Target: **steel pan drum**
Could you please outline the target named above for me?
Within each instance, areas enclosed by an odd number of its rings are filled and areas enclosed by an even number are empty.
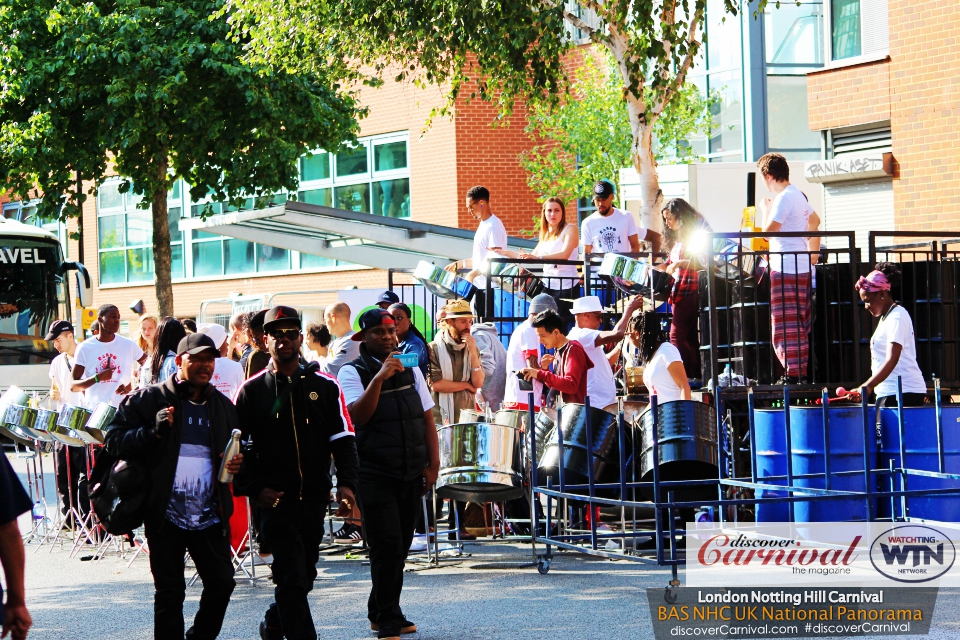
[[[50,430],[56,426],[56,421],[58,417],[58,411],[43,409],[37,409],[37,413],[32,430],[37,433],[41,433],[45,434],[47,440],[53,440]]]
[[[718,477],[718,448],[716,428],[716,411],[712,405],[690,400],[681,400],[659,404],[658,443],[661,481],[714,479]],[[648,408],[638,417],[639,437],[635,439],[635,455],[639,462],[642,482],[653,482],[653,412]],[[675,492],[675,499],[680,501],[717,498],[717,491],[715,485],[700,485],[687,488],[676,486],[669,489]],[[642,492],[648,500],[653,498],[653,490],[645,488]],[[662,499],[666,499],[666,491],[662,490]]]
[[[546,411],[542,410],[537,413],[535,422],[536,442],[536,450],[538,462],[544,454],[548,436],[554,431],[556,424],[555,419]]]
[[[34,447],[34,442],[32,438],[21,430],[14,424],[9,423],[7,415],[19,417],[19,410],[25,408],[19,405],[0,404],[0,433],[10,439],[19,444],[29,447]]]
[[[475,410],[467,409],[461,409],[458,422],[460,423],[481,422],[479,423],[487,422],[486,417],[483,413]]]
[[[643,373],[646,367],[624,367],[624,374],[625,388],[627,395],[637,395],[645,392],[645,388],[643,380]]]
[[[36,428],[37,418],[40,410],[27,407],[17,407],[17,409],[21,409],[19,418],[13,424],[17,427],[19,431],[33,439],[50,442],[51,438],[44,428]],[[9,411],[8,417],[14,414],[14,411]]]
[[[650,295],[651,291],[658,297],[666,297],[672,289],[674,281],[673,277],[666,273],[653,268],[644,260],[638,260],[612,253],[606,253],[598,271],[599,275],[605,277],[623,292],[629,295]]]
[[[18,387],[12,384],[0,397],[0,404],[14,406],[27,406],[29,399],[28,395]]]
[[[84,427],[84,431],[95,439],[100,443],[104,443],[104,433],[111,423],[117,412],[117,408],[107,403],[99,403],[95,408]]]
[[[638,416],[645,411],[648,406],[647,402],[628,401],[624,401],[622,408],[625,424],[632,425],[634,424]]]
[[[90,410],[72,405],[64,405],[61,409],[57,422],[58,432],[79,441],[84,444],[92,444],[101,442],[92,435],[87,433],[84,429],[91,415]]]
[[[544,291],[544,285],[541,279],[526,269],[516,264],[490,262],[489,271],[494,286],[513,294],[531,299]]]
[[[564,405],[560,411],[560,426],[564,441],[563,464],[566,482],[572,484],[584,484],[588,482],[588,461],[587,443],[586,406],[581,404],[569,403]],[[619,479],[619,449],[615,416],[600,409],[590,407],[590,413],[592,438],[594,478],[596,482],[607,482]],[[544,452],[538,461],[538,482],[546,485],[547,478],[551,477],[555,486],[559,481],[558,465],[559,459],[556,428],[545,436]]]
[[[447,271],[429,262],[420,261],[413,275],[426,289],[438,297],[446,299],[456,299],[461,298],[469,300],[475,295],[476,289],[472,283],[459,277],[455,273]]]
[[[461,501],[482,503],[506,501],[521,497],[523,493],[522,468],[518,444],[521,436],[519,430],[513,427],[491,423],[459,423],[439,428],[440,448],[440,470],[437,482],[437,496]]]
[[[526,431],[528,416],[528,412],[524,410],[508,409],[502,409],[496,412],[494,420],[496,424],[513,427],[521,431]]]

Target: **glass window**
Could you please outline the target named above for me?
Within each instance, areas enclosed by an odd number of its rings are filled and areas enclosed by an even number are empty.
[[[359,175],[368,173],[367,150],[366,146],[362,146],[352,149],[348,149],[337,154],[336,167],[337,177]]]
[[[171,242],[181,242],[183,238],[183,234],[179,227],[179,222],[182,209],[179,207],[168,207],[168,225]]]
[[[302,191],[299,192],[298,198],[300,202],[317,205],[331,207],[333,206],[332,197],[332,191],[328,188],[317,189]]]
[[[154,264],[152,248],[147,247],[136,249],[128,249],[126,253],[127,265],[127,282],[149,281],[153,279],[154,273]]]
[[[126,219],[126,244],[131,246],[146,245],[152,245],[152,220],[150,211],[136,210],[127,212]]]
[[[184,278],[183,244],[181,244],[173,244],[171,247],[171,278]]]
[[[322,268],[334,267],[338,264],[337,260],[312,254],[303,253],[300,257],[301,265],[301,269]]]
[[[177,179],[173,184],[168,194],[168,200],[179,200],[181,196],[181,180]]]
[[[832,53],[833,59],[837,60],[861,55],[860,0],[832,0],[831,10],[832,34]]]
[[[101,284],[121,283],[126,282],[125,265],[125,251],[109,251],[100,253],[100,280]]]
[[[380,145],[374,146],[375,166],[375,171],[384,171],[407,168],[407,145],[406,141],[399,141]]]
[[[352,211],[370,213],[369,200],[369,186],[367,182],[359,185],[353,185],[341,187],[336,187],[334,195],[336,204],[336,208]]]
[[[121,184],[119,180],[101,185],[98,190],[99,206],[100,210],[107,209],[118,209],[123,208],[123,195],[118,191]]]
[[[711,154],[726,153],[743,150],[742,116],[742,84],[739,70],[721,73],[710,75],[710,89],[719,91],[720,99],[712,108],[714,118],[709,149]]]
[[[330,160],[329,155],[325,152],[318,152],[314,155],[309,155],[305,156],[300,159],[300,181],[325,180],[330,178]]]
[[[726,12],[723,0],[707,0],[706,20],[707,26],[706,40],[707,50],[707,62],[711,70],[717,70],[731,68],[740,68],[741,60],[740,17],[731,15]]]
[[[246,241],[231,238],[223,239],[224,273],[230,275],[255,272],[254,253],[254,244]]]
[[[104,249],[122,247],[126,245],[125,229],[125,215],[106,216],[100,217],[98,221],[99,235],[99,248]]]
[[[820,136],[818,132],[810,131],[808,127],[807,98],[807,76],[767,76],[768,125],[769,148],[778,150],[797,149],[811,149],[818,150],[820,145]]]
[[[195,242],[192,247],[193,269],[193,276],[198,277],[222,275],[223,271],[222,262],[222,241],[208,241],[206,242]]]
[[[287,270],[290,268],[290,253],[288,250],[266,245],[256,244],[257,262],[257,271],[261,272]]]
[[[376,208],[374,213],[393,218],[410,218],[410,210],[409,179],[405,178],[395,180],[381,181],[373,183],[373,201]]]
[[[765,52],[767,64],[807,64],[818,65],[822,64],[823,52],[821,37],[823,27],[822,22],[822,5],[818,3],[801,4],[783,3],[778,8],[773,4],[768,4],[764,17]]]

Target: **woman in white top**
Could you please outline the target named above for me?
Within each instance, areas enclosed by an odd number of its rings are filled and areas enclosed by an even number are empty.
[[[680,352],[669,340],[668,334],[662,327],[659,314],[653,311],[648,311],[633,317],[628,325],[626,337],[636,350],[634,366],[644,366],[643,381],[650,395],[656,394],[659,404],[679,400],[692,400],[691,391]]]
[[[912,321],[908,312],[894,301],[891,291],[892,285],[899,283],[901,275],[897,265],[890,263],[880,263],[865,277],[861,277],[855,287],[869,312],[880,320],[870,340],[872,376],[864,384],[868,393],[875,392],[877,397],[876,405],[879,409],[886,404],[896,406],[897,380],[901,379],[905,407],[922,406],[926,396],[927,386],[916,360],[916,346]]]
[[[567,224],[565,213],[565,206],[561,198],[549,197],[543,204],[539,227],[539,242],[531,253],[522,250],[518,252],[502,251],[497,252],[506,257],[522,259],[533,259],[577,261],[579,254],[579,236],[576,224]],[[543,268],[545,292],[557,300],[561,315],[568,318],[571,314],[572,300],[579,297],[580,276],[577,265],[567,265],[545,264]]]

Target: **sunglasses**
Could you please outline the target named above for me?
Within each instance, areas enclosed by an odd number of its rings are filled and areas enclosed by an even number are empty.
[[[300,335],[300,329],[289,328],[291,329],[276,329],[269,332],[269,335],[276,340],[286,339],[291,342],[296,340]]]

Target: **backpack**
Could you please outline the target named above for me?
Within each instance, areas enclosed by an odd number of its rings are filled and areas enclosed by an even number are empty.
[[[98,457],[91,473],[89,497],[99,521],[109,534],[120,535],[130,533],[142,525],[151,482],[149,469],[142,462],[118,459],[104,450]]]

